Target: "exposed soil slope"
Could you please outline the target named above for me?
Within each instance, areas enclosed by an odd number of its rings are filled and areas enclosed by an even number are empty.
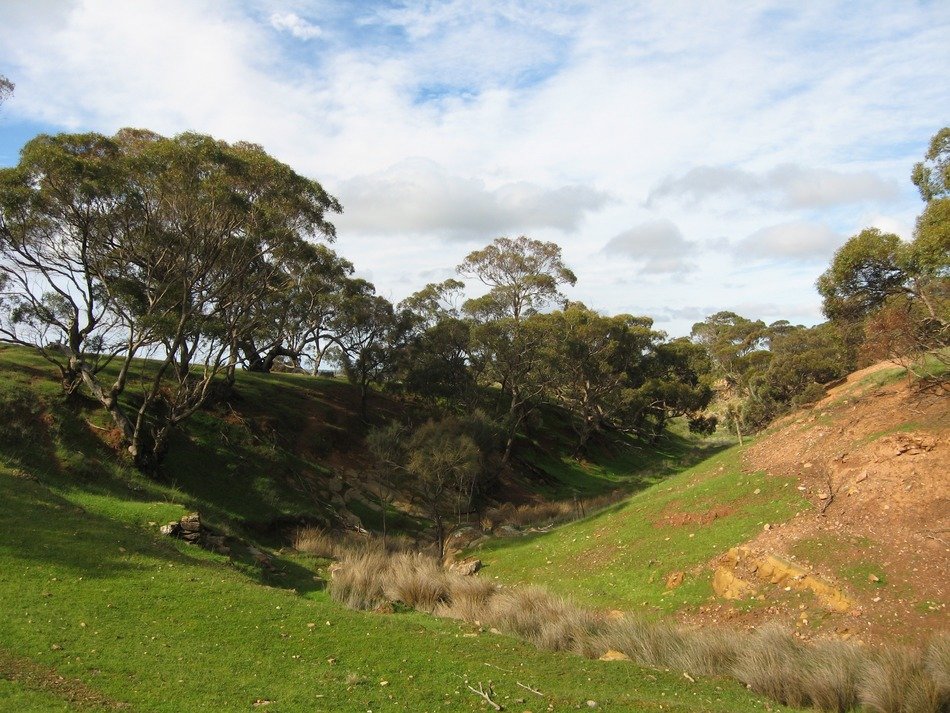
[[[753,624],[778,618],[796,626],[803,636],[831,632],[873,641],[916,640],[933,630],[950,628],[947,606],[950,560],[950,398],[922,390],[891,364],[882,363],[852,374],[812,408],[795,413],[774,424],[745,454],[746,468],[792,479],[813,506],[782,525],[767,527],[744,547],[715,560],[711,565],[728,570],[721,578],[737,577],[753,586],[759,605],[750,604],[748,590],[733,603],[703,607],[700,619],[732,619]],[[783,572],[763,562],[770,554]]]

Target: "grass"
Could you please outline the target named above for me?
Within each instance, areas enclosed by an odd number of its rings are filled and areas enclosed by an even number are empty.
[[[789,481],[759,473],[744,474],[741,465],[742,448],[732,447],[691,468],[648,487],[624,502],[593,516],[555,529],[548,533],[492,540],[478,548],[476,553],[486,565],[485,573],[504,582],[541,584],[563,594],[571,594],[592,605],[621,608],[634,606],[658,615],[708,600],[711,590],[705,563],[730,547],[746,541],[766,524],[780,522],[808,506]],[[671,592],[666,589],[667,576],[675,572],[685,572],[684,583]],[[722,515],[708,521],[708,511],[718,511]]]
[[[160,535],[157,526],[196,509],[210,527],[275,547],[286,543],[268,523],[319,516],[330,497],[323,487],[328,451],[358,445],[359,429],[351,418],[352,390],[339,381],[241,374],[233,407],[200,414],[177,439],[159,479],[145,478],[125,464],[104,441],[111,426],[94,403],[64,401],[47,363],[24,349],[0,348],[0,403],[30,428],[0,432],[0,610],[0,710],[61,710],[122,703],[137,711],[195,710],[218,711],[261,709],[270,711],[483,710],[485,704],[465,687],[491,680],[498,701],[514,711],[531,695],[518,682],[544,691],[543,705],[556,710],[582,708],[595,699],[602,710],[655,710],[659,705],[681,711],[765,710],[765,703],[734,683],[704,680],[685,688],[679,672],[621,670],[610,664],[542,651],[518,639],[491,634],[471,624],[405,611],[392,616],[352,611],[331,600],[317,571],[326,561],[310,555],[274,556],[275,573],[235,556],[233,560]],[[423,585],[399,594],[416,602],[434,595]],[[478,586],[467,594],[470,608],[478,608]]]
[[[525,696],[518,681],[539,689],[556,709],[581,707],[587,699],[597,700],[604,710],[648,710],[664,699],[684,711],[762,710],[764,706],[737,684],[711,680],[684,688],[680,674],[659,672],[633,676],[608,664],[541,652],[514,639],[483,633],[467,625],[411,613],[388,616],[349,611],[332,602],[321,588],[304,589],[302,579],[287,574],[264,583],[258,573],[229,565],[223,557],[157,535],[155,529],[137,525],[153,515],[154,503],[117,500],[112,506],[100,497],[94,512],[77,505],[83,499],[56,493],[42,483],[15,477],[6,469],[0,472],[0,499],[4,504],[0,552],[0,648],[8,656],[49,668],[108,699],[130,704],[135,711],[179,711],[183,700],[195,711],[249,710],[257,700],[271,700],[268,711],[482,710],[481,701],[467,691],[463,681],[491,681],[503,704]],[[0,689],[0,709],[54,710],[68,705],[64,697],[17,682],[4,682]],[[278,567],[294,573],[289,561],[277,559]]]

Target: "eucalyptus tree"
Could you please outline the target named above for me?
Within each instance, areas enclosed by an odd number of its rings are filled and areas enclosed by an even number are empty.
[[[0,105],[2,105],[14,91],[15,86],[13,82],[3,75],[0,75]]]
[[[94,134],[39,136],[25,147],[19,166],[0,172],[0,248],[7,287],[3,337],[37,347],[59,367],[67,389],[80,380],[114,417],[137,464],[160,461],[172,429],[207,402],[218,376],[234,366],[238,339],[254,330],[262,312],[254,307],[271,300],[286,264],[304,249],[307,238],[333,239],[333,226],[325,216],[341,207],[318,183],[298,175],[251,143],[229,144],[190,132],[170,139],[148,131],[126,129],[109,138]],[[126,413],[119,400],[132,379],[138,386],[134,413]],[[100,383],[101,363],[118,357],[118,375],[111,384]],[[135,356],[152,356],[151,362],[135,362]]]
[[[376,294],[372,285],[363,281],[353,282],[361,288],[343,297],[331,326],[335,333],[333,339],[338,348],[338,358],[349,381],[359,388],[361,414],[366,417],[370,384],[383,382],[394,372],[398,359],[398,352],[403,348],[411,326],[410,316],[404,311],[395,309],[388,300]]]
[[[550,376],[543,380],[546,396],[566,409],[577,438],[576,450],[583,450],[592,435],[607,426],[616,425],[618,419],[628,412],[636,393],[631,380],[631,373],[642,361],[656,334],[642,320],[629,315],[603,316],[579,303],[570,303],[563,310],[532,317],[545,336],[542,349],[542,369]]]
[[[509,401],[507,416],[507,437],[502,463],[509,461],[518,429],[531,405],[543,391],[543,387],[537,380],[540,363],[541,333],[525,325],[527,317],[564,298],[560,291],[561,285],[575,285],[576,277],[563,261],[560,247],[556,243],[534,240],[521,236],[517,238],[500,237],[484,248],[470,253],[457,268],[459,274],[477,279],[490,288],[486,295],[467,301],[463,308],[478,323],[474,335],[487,359],[486,373],[500,384]]]
[[[91,385],[109,358],[136,341],[136,335],[119,335],[112,309],[112,300],[102,280],[107,269],[103,245],[120,230],[139,231],[143,221],[133,217],[127,190],[127,170],[116,141],[97,134],[64,134],[55,136],[40,135],[26,144],[15,167],[0,170],[0,270],[4,277],[4,306],[0,334],[6,341],[35,347],[59,370],[64,390],[70,394],[84,380]]]
[[[459,305],[464,284],[458,280],[450,279],[439,283],[430,283],[401,302],[398,306],[408,317],[410,329],[398,369],[404,388],[409,392],[431,400],[442,398],[463,402],[473,399],[476,378],[479,373],[479,364],[472,356],[472,325],[470,320],[463,318]]]

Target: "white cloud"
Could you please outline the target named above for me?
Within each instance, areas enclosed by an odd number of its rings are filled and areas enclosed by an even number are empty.
[[[606,255],[620,256],[642,264],[641,272],[657,274],[682,273],[695,269],[695,265],[686,257],[698,248],[696,243],[685,240],[680,230],[671,220],[655,220],[635,226],[616,235],[604,246],[603,251]]]
[[[344,200],[338,248],[362,270],[371,270],[381,292],[400,299],[406,292],[404,276],[449,269],[464,256],[464,246],[441,237],[494,237],[494,233],[523,230],[540,239],[560,241],[579,281],[571,296],[606,311],[644,312],[645,306],[736,305],[758,292],[796,312],[804,299],[819,303],[813,288],[825,242],[800,229],[790,246],[768,231],[754,242],[764,260],[736,268],[731,249],[706,247],[689,282],[668,277],[687,266],[696,241],[717,235],[751,236],[764,227],[806,223],[849,236],[870,222],[911,228],[921,205],[907,175],[950,112],[943,67],[950,65],[950,5],[867,0],[859,14],[845,0],[778,6],[769,0],[708,4],[548,1],[382,3],[342,3],[325,0],[139,0],[129,3],[95,0],[0,2],[0,67],[18,86],[0,116],[0,155],[16,157],[12,136],[74,128],[111,132],[124,125],[143,126],[168,134],[189,129],[258,143]],[[679,252],[653,249],[630,282],[631,258],[604,260],[604,243],[662,215],[645,197],[662,185],[668,192],[662,213],[679,227]],[[295,28],[320,27],[319,41],[287,42]],[[664,329],[688,331],[689,323],[670,310]],[[410,167],[419,156],[429,168]]]
[[[756,172],[726,167],[704,166],[695,167],[680,177],[667,177],[648,194],[648,205],[661,198],[676,197],[698,202],[717,196],[734,196],[744,200],[752,199],[789,209],[816,208],[864,202],[889,202],[899,197],[900,189],[894,181],[885,180],[868,171],[849,173],[823,169],[806,168],[796,164],[783,164],[765,172]]]
[[[735,245],[734,252],[739,259],[747,259],[807,261],[818,261],[828,259],[844,241],[843,237],[824,225],[801,221],[797,221],[770,226],[756,231]]]
[[[416,158],[405,160],[381,172],[352,178],[340,184],[339,195],[346,208],[346,213],[338,221],[341,230],[377,234],[413,234],[424,233],[459,239],[489,240],[501,233],[549,228],[568,233],[576,231],[587,213],[600,209],[608,200],[606,194],[585,186],[569,185],[546,189],[529,182],[508,183],[491,190],[480,180],[452,175],[433,161]]]
[[[275,12],[269,16],[270,25],[276,30],[289,32],[294,37],[301,40],[308,40],[323,36],[323,31],[319,26],[311,23],[294,13],[283,13]]]

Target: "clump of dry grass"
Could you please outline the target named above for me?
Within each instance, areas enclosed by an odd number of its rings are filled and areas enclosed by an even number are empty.
[[[295,549],[315,556],[330,559],[336,559],[339,545],[339,538],[319,528],[313,527],[307,527],[299,530],[296,534],[293,545]]]
[[[452,576],[448,578],[449,586],[449,600],[437,612],[440,616],[444,616],[470,622],[480,622],[485,618],[486,608],[495,595],[498,589],[492,582],[478,577],[464,577]]]
[[[564,598],[554,595],[540,587],[526,587],[507,590],[498,590],[485,602],[480,611],[480,621],[484,624],[525,639],[542,649],[587,654],[594,640],[605,624],[602,616],[581,608]]]
[[[803,678],[803,683],[811,698],[814,707],[824,710],[842,713],[858,706],[860,687],[867,661],[865,652],[860,646],[842,641],[827,640],[819,642],[809,649],[807,656],[807,666]]]
[[[929,673],[922,654],[919,650],[904,648],[882,650],[867,666],[860,688],[860,702],[874,713],[939,713],[946,710],[946,698],[942,703],[938,685]]]
[[[786,631],[774,624],[761,628],[747,637],[731,670],[733,676],[756,692],[791,706],[804,707],[810,704],[811,700],[804,673],[807,659],[805,646]]]
[[[487,530],[506,524],[522,528],[526,527],[556,524],[575,520],[595,512],[625,499],[628,495],[620,490],[596,497],[573,501],[550,501],[518,505],[508,503],[486,510],[483,520]]]
[[[352,609],[367,610],[377,608],[388,601],[384,588],[385,572],[389,565],[389,556],[384,552],[367,552],[344,555],[339,567],[334,571],[329,589],[331,597],[336,601]]]
[[[935,685],[937,693],[940,697],[946,709],[950,709],[950,633],[943,632],[934,636],[929,643],[926,650],[924,664],[926,672]]]
[[[388,569],[380,574],[383,579],[383,588],[390,601],[399,602],[415,609],[431,613],[442,604],[449,600],[448,575],[435,560],[420,553],[396,555],[390,558]]]
[[[619,651],[638,664],[658,668],[670,666],[683,655],[684,636],[669,624],[648,622],[635,618],[624,618],[610,622],[600,636],[600,648]]]
[[[688,632],[682,636],[682,646],[671,648],[673,656],[668,665],[672,668],[683,671],[695,676],[712,676],[728,674],[738,659],[741,640],[737,632],[719,629],[702,629]]]
[[[316,526],[299,529],[294,538],[294,549],[326,559],[341,559],[349,553],[372,552],[391,553],[408,552],[415,550],[415,544],[407,537],[400,535],[385,538],[369,533],[327,531]]]

